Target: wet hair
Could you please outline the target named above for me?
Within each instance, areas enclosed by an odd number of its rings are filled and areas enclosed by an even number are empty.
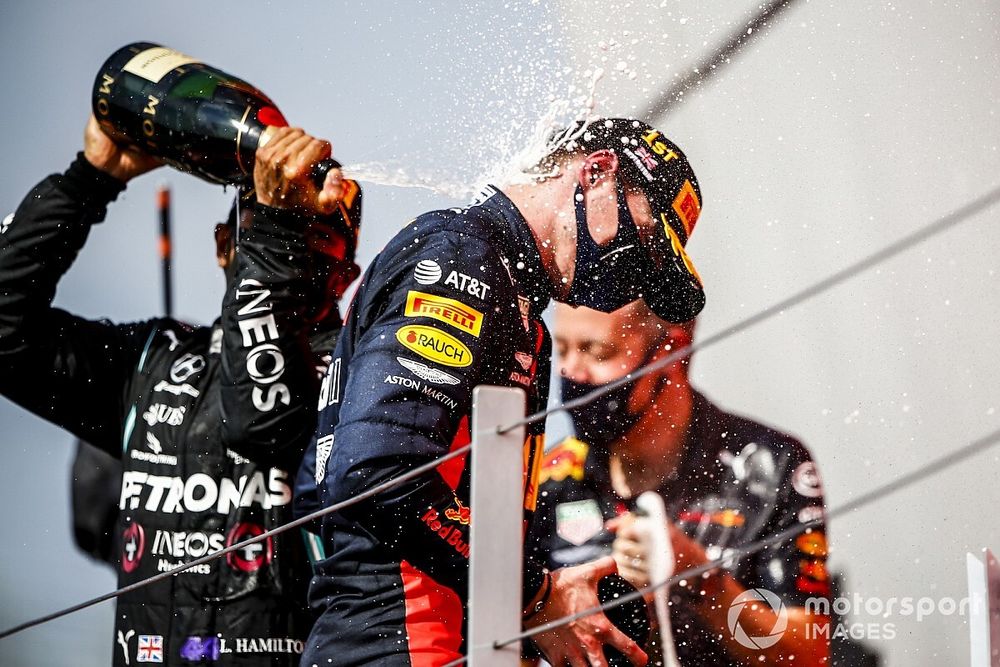
[[[252,205],[253,190],[244,191],[240,190],[233,199],[227,216],[223,223],[232,230],[235,229],[237,221],[237,211],[241,212],[249,209]]]

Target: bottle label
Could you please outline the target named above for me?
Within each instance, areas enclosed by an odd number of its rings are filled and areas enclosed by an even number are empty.
[[[183,65],[202,62],[175,50],[164,47],[155,47],[140,52],[126,63],[123,70],[157,84],[167,73]]]

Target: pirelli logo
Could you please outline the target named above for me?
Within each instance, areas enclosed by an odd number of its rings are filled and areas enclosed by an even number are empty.
[[[476,337],[480,336],[484,315],[479,311],[453,299],[412,290],[408,292],[405,310],[405,317],[428,317],[440,321]]]

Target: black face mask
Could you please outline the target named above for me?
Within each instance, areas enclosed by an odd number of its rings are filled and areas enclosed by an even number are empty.
[[[577,184],[575,199],[575,208],[577,231],[575,271],[570,291],[564,301],[567,305],[582,306],[603,312],[610,313],[639,298],[651,268],[651,260],[642,246],[637,226],[628,208],[624,189],[620,181],[616,181],[618,217],[618,228],[615,238],[602,247],[595,242],[588,228],[582,188]]]
[[[631,382],[617,388],[588,404],[569,410],[577,436],[587,444],[598,447],[606,447],[621,437],[636,425],[642,417],[643,413],[631,413],[628,408],[629,401],[635,389],[636,382]],[[562,402],[566,402],[577,399],[610,383],[600,384],[581,383],[562,376],[561,381]],[[651,346],[636,370],[644,367],[650,363],[657,352],[663,338]],[[653,393],[651,404],[655,402],[669,382],[666,375],[661,373]]]

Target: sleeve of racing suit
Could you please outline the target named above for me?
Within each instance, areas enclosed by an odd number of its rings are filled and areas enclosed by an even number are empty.
[[[824,522],[793,538],[760,553],[755,564],[756,573],[765,587],[777,594],[789,605],[804,606],[808,598],[830,596],[830,583],[826,567],[827,545]],[[816,466],[807,450],[796,442],[794,451],[788,460],[785,476],[776,502],[775,523],[769,532],[773,534],[798,524],[824,518],[824,500],[821,480]]]
[[[367,278],[370,287],[356,304],[359,336],[352,354],[322,488],[326,504],[347,500],[368,488],[446,454],[466,426],[474,386],[498,375],[498,364],[510,363],[513,326],[521,326],[517,301],[496,251],[479,239],[439,232],[418,240],[379,265]],[[454,478],[441,469],[345,510],[344,517],[356,522],[405,560],[439,582],[454,589],[465,587],[468,578],[469,498],[460,496]],[[442,278],[453,271],[476,277],[493,287],[482,299],[446,285],[448,280],[415,280],[416,264],[440,268]],[[524,600],[530,600],[540,588],[544,577],[543,569],[532,561],[524,562]],[[455,309],[466,312],[465,319],[444,314]]]
[[[81,153],[65,173],[49,176],[31,190],[14,213],[0,224],[0,393],[38,415],[61,426],[115,456],[120,457],[119,437],[124,416],[123,390],[141,354],[152,325],[146,324],[116,326],[109,323],[86,320],[51,306],[58,281],[70,267],[87,237],[91,226],[104,220],[107,205],[124,189],[125,184],[88,164]]]
[[[541,483],[535,511],[530,527],[526,536],[524,549],[526,556],[544,565],[551,570],[558,569],[561,565],[552,557],[553,545],[553,539],[555,535],[555,511],[557,488],[556,483]]]
[[[316,439],[314,434],[306,448],[295,479],[293,505],[293,518],[298,519],[318,511],[322,506],[315,483],[316,455]],[[312,528],[315,532],[320,533],[320,522],[316,522]]]
[[[309,347],[306,302],[308,286],[306,227],[309,219],[294,212],[256,205],[251,227],[241,231],[235,258],[235,270],[230,278],[223,301],[220,400],[222,414],[221,437],[225,445],[258,462],[279,454],[293,456],[295,465],[315,426],[317,381],[314,356]]]

